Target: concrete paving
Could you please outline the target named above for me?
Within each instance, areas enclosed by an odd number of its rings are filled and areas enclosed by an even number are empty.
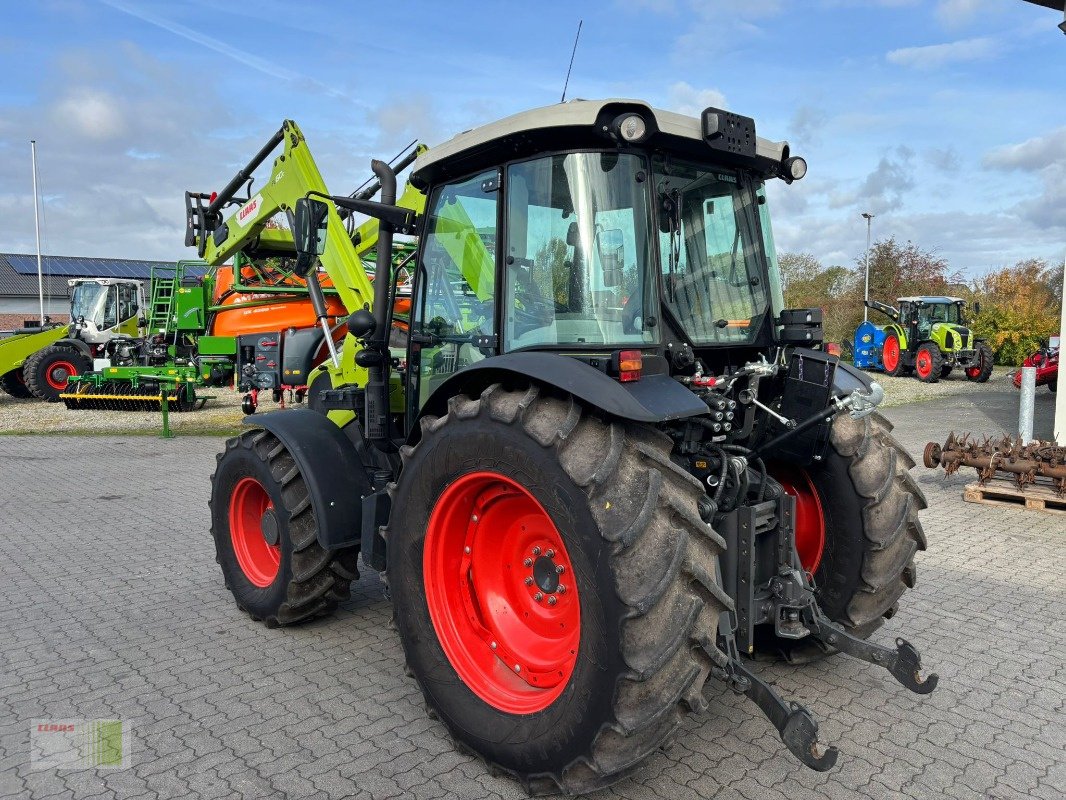
[[[0,797],[42,798],[519,798],[525,795],[515,782],[490,776],[479,761],[455,751],[441,724],[427,718],[414,680],[404,677],[401,651],[378,576],[361,578],[352,599],[333,617],[293,629],[267,630],[238,612],[221,582],[207,528],[208,479],[221,440],[206,438],[0,437]],[[965,505],[960,493],[969,476],[946,477],[918,466],[913,472],[931,501],[924,521],[930,549],[919,557],[919,584],[876,637],[882,643],[904,635],[921,649],[926,666],[940,673],[940,688],[925,698],[908,693],[878,669],[840,656],[806,667],[758,666],[779,691],[807,705],[822,722],[822,739],[841,747],[838,767],[820,775],[798,765],[749,702],[708,686],[711,711],[689,721],[671,749],[651,759],[636,775],[597,796],[605,798],[997,798],[1066,796],[1066,647],[1066,522],[1034,511]],[[130,765],[121,771],[33,769],[29,757],[31,719],[120,718],[131,735]],[[900,439],[917,455],[928,439],[942,440],[948,428],[989,433],[1011,424],[1016,394],[984,392],[978,405],[964,398],[890,409]],[[1049,432],[1051,395],[1040,392],[1038,418]]]

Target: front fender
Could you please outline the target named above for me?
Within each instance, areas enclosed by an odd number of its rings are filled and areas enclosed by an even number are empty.
[[[572,357],[552,353],[532,352],[518,352],[488,358],[461,369],[439,386],[429,398],[419,415],[447,413],[447,399],[464,391],[478,393],[494,383],[533,382],[553,387],[580,400],[589,407],[596,408],[613,417],[639,422],[661,422],[707,413],[708,408],[695,394],[667,375],[646,375],[637,381],[622,383],[591,366]],[[419,425],[411,425],[412,435],[418,436]]]
[[[371,484],[355,448],[339,427],[322,414],[306,409],[277,411],[245,418],[244,424],[266,430],[278,437],[292,456],[308,488],[317,525],[317,539],[324,549],[333,550],[360,544],[362,523],[362,498],[372,494]]]

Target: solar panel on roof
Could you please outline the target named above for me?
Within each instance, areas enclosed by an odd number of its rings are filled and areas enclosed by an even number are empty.
[[[174,265],[170,262],[73,257],[61,256],[42,256],[42,271],[49,275],[71,277],[102,277],[144,279],[149,279],[153,267]],[[14,271],[21,275],[37,275],[37,259],[35,255],[21,254],[3,254],[3,258],[9,263]],[[203,275],[206,269],[186,269],[187,274]]]

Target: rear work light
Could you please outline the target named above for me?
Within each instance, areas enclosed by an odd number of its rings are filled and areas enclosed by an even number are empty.
[[[619,382],[629,382],[639,380],[641,375],[642,365],[642,352],[639,350],[622,350],[615,353],[615,361]]]

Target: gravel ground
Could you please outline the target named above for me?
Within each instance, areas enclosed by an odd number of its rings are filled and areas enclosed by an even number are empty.
[[[162,431],[162,417],[159,411],[132,412],[68,410],[62,403],[48,403],[33,399],[28,400],[16,399],[0,391],[0,434],[79,434],[152,433]],[[211,397],[202,409],[191,412],[169,414],[170,427],[177,434],[224,434],[238,429],[244,415],[240,408],[242,395],[228,388],[211,388],[203,393]],[[263,410],[272,410],[276,406],[268,400],[259,407]]]
[[[161,430],[161,416],[159,412],[69,411],[60,403],[51,404],[33,400],[18,400],[0,391],[0,434],[40,434],[63,433],[98,434],[113,433],[137,433],[150,434]],[[925,401],[947,396],[978,394],[1002,389],[1007,383],[1008,368],[999,366],[986,384],[976,384],[954,375],[935,384],[925,384],[912,377],[892,377],[871,372],[886,390],[885,407]],[[240,409],[241,394],[225,388],[214,388],[204,392],[212,397],[202,409],[195,412],[169,415],[171,428],[177,434],[213,434],[228,435],[239,428],[243,415]],[[274,403],[267,401],[260,408],[265,411],[275,409]]]

